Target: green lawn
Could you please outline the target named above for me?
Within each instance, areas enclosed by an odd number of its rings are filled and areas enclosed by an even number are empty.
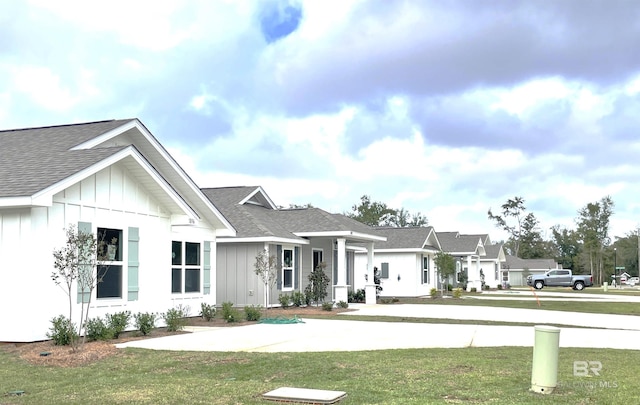
[[[261,393],[284,386],[346,391],[349,397],[340,404],[437,404],[441,403],[508,404],[627,404],[640,403],[638,364],[640,353],[632,351],[589,349],[561,349],[559,357],[558,388],[555,394],[544,396],[530,392],[532,348],[491,348],[392,350],[369,352],[303,353],[221,353],[171,352],[125,349],[117,356],[87,366],[75,368],[58,368],[28,365],[11,354],[0,350],[0,404],[269,404],[260,398]],[[573,375],[573,361],[601,361],[603,368],[599,377],[577,377]],[[22,396],[5,395],[16,390],[26,391]],[[347,336],[358,339],[375,337]]]
[[[631,315],[640,315],[640,303],[628,302],[610,302],[588,301],[559,301],[544,299],[547,297],[540,297],[540,307],[535,300],[518,300],[482,299],[472,295],[468,295],[461,299],[445,298],[446,299],[417,298],[400,299],[398,303],[454,305],[503,307],[565,311],[612,314]]]

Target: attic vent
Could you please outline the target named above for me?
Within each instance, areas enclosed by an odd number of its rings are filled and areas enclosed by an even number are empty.
[[[189,223],[190,225],[194,225],[195,224],[195,220],[193,218],[189,218]]]

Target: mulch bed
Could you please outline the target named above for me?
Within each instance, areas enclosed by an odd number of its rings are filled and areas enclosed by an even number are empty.
[[[136,331],[122,333],[119,338],[106,341],[99,341],[87,342],[75,351],[68,346],[55,346],[52,341],[46,341],[30,343],[0,343],[0,348],[11,353],[17,353],[19,357],[30,364],[59,367],[75,367],[82,366],[96,362],[108,357],[122,355],[123,351],[116,348],[115,344],[136,340],[166,336],[184,333],[190,333],[185,331],[170,332],[163,328],[156,328],[148,336],[142,336]],[[272,318],[281,317],[288,318],[310,316],[330,316],[341,312],[350,311],[349,309],[335,308],[331,311],[325,311],[320,307],[310,306],[312,307],[294,307],[285,309],[275,308],[262,311],[262,318]],[[189,318],[187,322],[189,326],[225,327],[241,326],[257,323],[253,321],[246,321],[229,323],[217,315],[213,320],[207,321],[199,317]]]

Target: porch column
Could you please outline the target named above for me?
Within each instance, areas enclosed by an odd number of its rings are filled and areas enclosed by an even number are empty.
[[[482,283],[480,273],[481,268],[480,263],[480,255],[476,256],[476,267],[477,279],[477,283],[476,287],[478,292],[481,292],[482,290]],[[487,276],[485,273],[485,281]]]
[[[373,267],[374,267],[373,260],[374,262],[374,243],[371,242],[366,244],[367,252],[367,265],[365,289],[365,304],[376,304],[376,289],[374,273]]]
[[[336,303],[341,301],[348,302],[348,286],[346,285],[347,273],[346,238],[337,238],[337,277],[336,284],[334,287],[334,299]]]

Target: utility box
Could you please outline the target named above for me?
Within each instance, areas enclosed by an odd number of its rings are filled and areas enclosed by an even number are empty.
[[[535,339],[533,351],[533,357],[531,383],[531,391],[543,394],[551,394],[555,389],[557,385],[559,339],[560,329],[555,327],[543,325],[534,326],[535,332]]]

